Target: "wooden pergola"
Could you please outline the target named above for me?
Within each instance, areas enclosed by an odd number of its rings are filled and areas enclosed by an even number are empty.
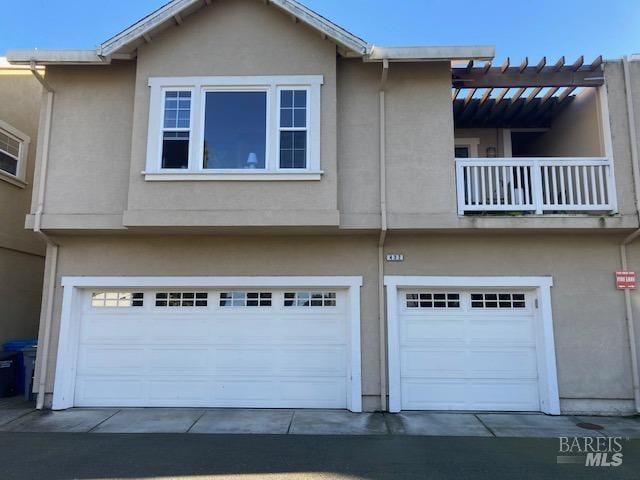
[[[555,64],[549,65],[545,56],[536,64],[530,64],[527,57],[517,66],[512,66],[508,57],[501,66],[493,66],[491,62],[486,62],[482,65],[476,65],[474,61],[469,61],[466,65],[452,66],[452,95],[455,127],[460,128],[549,128],[552,117],[572,102],[578,89],[602,86],[604,81],[601,55],[590,64],[584,64],[584,57],[580,56],[573,64],[565,64],[565,57],[561,57]]]

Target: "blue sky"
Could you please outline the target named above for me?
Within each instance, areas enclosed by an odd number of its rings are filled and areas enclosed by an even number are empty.
[[[379,45],[422,45],[493,44],[497,46],[497,60],[509,56],[516,60],[528,55],[532,62],[545,54],[551,62],[562,54],[570,61],[583,53],[587,62],[600,53],[609,58],[640,52],[640,0],[456,0],[303,0],[306,5],[370,42]],[[104,3],[93,0],[0,0],[3,13],[0,17],[0,56],[9,48],[32,48],[53,49],[92,48],[156,8],[164,4],[166,0],[110,0]]]

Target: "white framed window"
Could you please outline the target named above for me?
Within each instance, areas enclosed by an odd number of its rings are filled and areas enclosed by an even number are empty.
[[[30,139],[28,136],[4,121],[0,120],[0,179],[21,187],[25,187],[25,179],[27,158]]]
[[[146,168],[143,174],[149,180],[319,180],[322,172],[320,168],[320,113],[322,76],[250,76],[244,77],[155,77],[148,80],[151,90]]]

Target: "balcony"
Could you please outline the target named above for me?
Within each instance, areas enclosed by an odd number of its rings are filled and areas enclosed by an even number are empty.
[[[456,159],[457,202],[459,215],[482,214],[503,214],[511,212],[515,214],[567,214],[576,213],[609,214],[617,212],[617,204],[612,163],[609,158],[564,158],[472,158]]]
[[[599,215],[617,213],[617,201],[613,167],[612,138],[601,56],[588,65],[581,56],[572,64],[566,64],[563,56],[554,65],[547,65],[545,57],[534,65],[526,58],[516,67],[507,59],[500,68],[488,63],[479,67],[471,63],[454,66],[452,91],[458,214],[462,216],[477,215]]]

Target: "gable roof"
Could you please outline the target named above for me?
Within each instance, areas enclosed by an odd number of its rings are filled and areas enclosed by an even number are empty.
[[[136,48],[142,43],[150,40],[156,34],[174,24],[181,24],[184,18],[211,4],[215,0],[171,0],[171,1],[104,42],[96,50],[10,50],[7,54],[8,60],[14,64],[108,64],[113,59],[129,59],[134,57]],[[272,5],[312,28],[338,45],[339,51],[343,56],[362,58],[367,61],[421,61],[467,59],[490,60],[496,52],[494,46],[424,47],[375,47],[295,0],[262,0],[265,4]]]
[[[179,0],[173,0],[116,35],[102,43],[98,49],[98,55],[105,56],[119,53],[130,45],[134,44],[152,31],[161,28],[166,25],[181,21],[181,16],[192,13],[201,7],[209,4],[211,0]],[[294,0],[268,0],[266,2],[275,6],[325,35],[339,45],[359,56],[368,53],[369,45],[363,40]]]

